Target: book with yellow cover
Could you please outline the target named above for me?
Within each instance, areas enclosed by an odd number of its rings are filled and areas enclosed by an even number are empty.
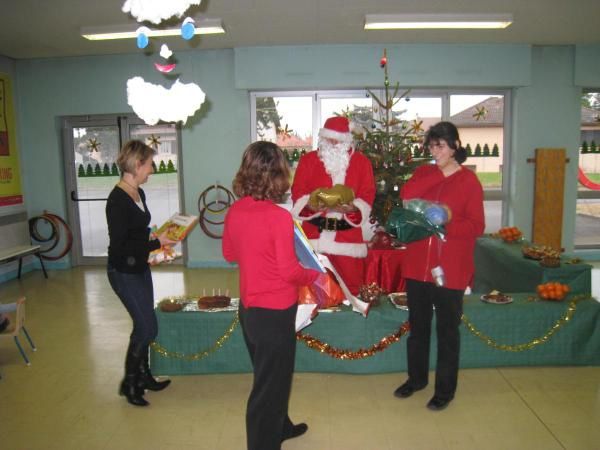
[[[177,213],[172,216],[159,228],[154,227],[152,231],[152,235],[157,237],[166,231],[169,239],[179,242],[183,240],[193,229],[198,222],[198,216],[186,215]],[[166,262],[171,262],[182,254],[172,246],[164,246],[156,250],[150,252],[148,261],[150,265],[155,265]]]
[[[177,213],[170,217],[160,228],[153,232],[157,237],[167,231],[167,237],[172,240],[179,241],[183,240],[193,229],[198,222],[198,216],[181,214]]]

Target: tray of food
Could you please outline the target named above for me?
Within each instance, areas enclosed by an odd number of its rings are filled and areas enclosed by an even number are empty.
[[[556,259],[560,260],[560,252],[548,246],[540,246],[532,245],[530,246],[523,246],[521,249],[523,256],[526,258],[534,260],[541,260],[545,258],[550,258],[554,260]]]
[[[390,301],[396,308],[404,310],[408,310],[407,299],[406,293],[404,292],[397,292],[393,293],[387,294]]]
[[[498,291],[494,290],[488,294],[485,294],[480,297],[482,301],[492,304],[508,304],[513,302],[513,298],[510,296],[502,293]]]

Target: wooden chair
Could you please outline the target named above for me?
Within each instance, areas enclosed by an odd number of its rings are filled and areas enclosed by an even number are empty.
[[[25,297],[20,297],[14,305],[16,305],[15,311],[10,318],[11,322],[7,329],[0,333],[0,338],[8,337],[13,337],[14,341],[18,348],[26,364],[29,366],[30,362],[19,340],[19,334],[22,330],[29,343],[33,351],[36,351],[37,349],[25,327]],[[2,306],[8,306],[7,304]]]

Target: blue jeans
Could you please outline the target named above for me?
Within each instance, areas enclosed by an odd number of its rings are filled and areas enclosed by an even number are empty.
[[[158,326],[154,308],[153,283],[149,267],[144,273],[127,273],[119,272],[110,265],[107,268],[107,275],[112,288],[122,302],[132,319],[133,323],[133,330],[130,337],[130,343],[143,346],[147,346],[156,338],[158,331]]]

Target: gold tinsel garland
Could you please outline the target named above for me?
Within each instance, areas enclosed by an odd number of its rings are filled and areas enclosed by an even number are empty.
[[[555,322],[545,334],[526,343],[510,345],[506,344],[499,344],[491,338],[480,331],[470,322],[466,315],[463,314],[462,321],[470,332],[483,341],[489,346],[499,350],[513,352],[518,352],[531,349],[541,344],[545,343],[564,325],[569,322],[576,310],[576,304],[578,301],[590,298],[588,295],[579,295],[572,298],[564,315]]]
[[[392,344],[400,340],[401,337],[409,331],[409,324],[407,320],[400,327],[398,331],[390,335],[384,337],[377,343],[366,349],[359,349],[355,351],[335,348],[326,343],[309,335],[299,332],[297,334],[297,339],[301,341],[308,347],[321,353],[336,359],[345,360],[353,360],[362,359],[373,356],[377,353],[383,351]]]
[[[222,336],[216,340],[214,344],[207,349],[193,354],[186,354],[179,352],[173,352],[166,349],[157,342],[155,341],[151,343],[151,348],[162,356],[165,357],[180,359],[191,361],[199,360],[206,357],[221,348],[226,340],[230,337],[237,326],[239,322],[238,312],[236,312],[234,319]]]
[[[301,332],[296,333],[297,340],[301,341],[308,347],[336,359],[345,360],[356,360],[370,357],[384,350],[397,341],[410,330],[409,322],[405,321],[400,327],[398,331],[382,338],[379,342],[366,349],[350,350],[333,347],[317,338]],[[579,295],[572,298],[564,315],[559,319],[552,326],[545,334],[526,343],[510,345],[498,343],[477,329],[464,314],[461,319],[468,330],[491,347],[504,351],[517,352],[531,349],[546,342],[564,325],[569,322],[575,312],[577,302],[589,298],[589,295]],[[225,342],[231,335],[239,323],[237,311],[234,319],[223,335],[216,340],[214,344],[207,349],[193,354],[187,354],[169,351],[155,341],[151,345],[152,349],[164,357],[189,360],[199,360],[213,353],[222,347]]]

